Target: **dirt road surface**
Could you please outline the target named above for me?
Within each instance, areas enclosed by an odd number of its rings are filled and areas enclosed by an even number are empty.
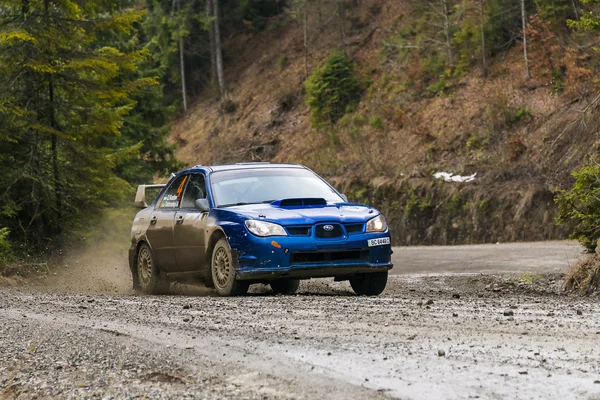
[[[391,273],[395,274],[436,274],[459,273],[539,273],[566,272],[575,260],[581,256],[582,248],[577,242],[569,241],[557,241],[553,242],[490,244],[465,246],[399,247],[395,248],[392,260],[395,266]]]
[[[572,399],[600,399],[600,309],[595,298],[577,298],[560,295],[561,276],[554,272],[565,270],[581,251],[574,243],[553,243],[445,248],[394,249],[399,275],[392,276],[385,293],[376,298],[353,296],[347,283],[324,280],[304,281],[297,296],[273,296],[265,285],[256,287],[251,295],[239,298],[219,298],[212,296],[141,296],[128,293],[83,293],[42,290],[38,287],[0,289],[0,398],[110,398],[271,399],[384,399],[549,398]],[[517,251],[531,255],[519,264],[512,254]],[[496,273],[511,271],[510,276]]]

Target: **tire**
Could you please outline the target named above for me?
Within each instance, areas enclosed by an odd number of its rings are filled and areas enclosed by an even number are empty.
[[[388,275],[387,271],[383,272],[367,273],[356,276],[350,279],[350,284],[356,295],[376,296],[382,293],[386,287]]]
[[[247,293],[249,287],[249,283],[242,281],[236,280],[236,274],[231,250],[227,241],[225,238],[221,238],[216,244],[213,250],[211,258],[211,275],[215,290],[219,296],[239,296]]]
[[[270,282],[270,286],[274,293],[282,294],[286,295],[295,293],[298,289],[300,284],[300,279],[285,279],[283,280],[278,280]]]
[[[134,288],[148,294],[162,294],[167,292],[168,283],[159,278],[159,268],[154,261],[152,251],[147,244],[144,243],[139,247],[136,259],[136,267],[134,281]]]

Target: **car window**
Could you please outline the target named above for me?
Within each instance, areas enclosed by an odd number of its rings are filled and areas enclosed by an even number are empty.
[[[160,202],[160,208],[165,209],[172,209],[179,208],[182,198],[183,191],[187,180],[190,175],[182,175],[175,180],[169,187],[165,193],[164,193]]]
[[[206,189],[204,176],[201,174],[194,174],[189,176],[190,177],[184,192],[183,199],[181,203],[181,208],[195,208],[195,204],[196,200],[206,198]]]
[[[218,207],[242,204],[249,204],[269,202],[276,200],[295,198],[321,198],[333,202],[343,202],[342,198],[326,183],[319,177],[309,170],[296,168],[268,168],[262,169],[255,168],[244,170],[230,170],[211,173],[211,179],[213,198]]]

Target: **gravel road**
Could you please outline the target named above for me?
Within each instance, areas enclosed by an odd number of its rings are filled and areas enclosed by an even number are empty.
[[[581,255],[582,249],[578,243],[573,241],[555,241],[549,242],[490,244],[464,246],[400,247],[395,247],[392,260],[395,266],[391,273],[398,274],[436,274],[459,273],[540,273],[565,272]]]
[[[266,286],[258,285],[249,296],[238,298],[219,298],[212,296],[141,296],[125,293],[40,290],[39,286],[0,289],[0,398],[91,398],[290,399],[294,398],[371,399],[398,398],[406,399],[523,398],[600,399],[600,310],[595,299],[560,295],[561,275],[553,273],[568,268],[567,259],[578,257],[575,251],[564,257],[564,242],[540,244],[555,249],[556,257],[533,269],[528,262],[511,268],[512,274],[498,274],[506,269],[480,274],[477,269],[489,270],[490,258],[476,263],[470,255],[488,251],[480,248],[422,248],[423,259],[440,260],[437,269],[431,264],[426,268],[408,267],[415,256],[414,249],[396,249],[395,259],[416,272],[392,276],[385,292],[377,298],[355,297],[346,283],[317,280],[303,282],[297,296],[273,296]],[[457,269],[442,263],[440,256],[460,260],[455,251],[462,251],[464,263],[473,267]],[[185,293],[194,293],[193,288],[175,287]],[[504,254],[500,247],[493,247],[495,254]]]

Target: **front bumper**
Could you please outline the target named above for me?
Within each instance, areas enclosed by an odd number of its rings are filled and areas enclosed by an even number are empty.
[[[362,273],[379,272],[384,272],[389,270],[393,267],[391,263],[381,264],[349,264],[332,264],[328,265],[318,264],[293,265],[286,267],[252,268],[240,268],[237,272],[237,278],[240,280],[269,280],[291,278],[306,279],[310,278],[331,277],[340,277]]]
[[[368,239],[390,238],[389,232],[383,233],[366,233],[354,234],[338,239],[316,239],[312,237],[297,237],[293,236],[260,238],[250,234],[236,240],[232,237],[228,238],[236,260],[236,274],[238,280],[269,280],[289,278],[343,277],[362,273],[379,272],[384,272],[392,269],[391,256],[392,252],[391,245],[368,246]],[[335,256],[346,252],[358,255],[354,259]],[[317,262],[313,257],[302,257],[306,254],[318,254],[322,255]]]

